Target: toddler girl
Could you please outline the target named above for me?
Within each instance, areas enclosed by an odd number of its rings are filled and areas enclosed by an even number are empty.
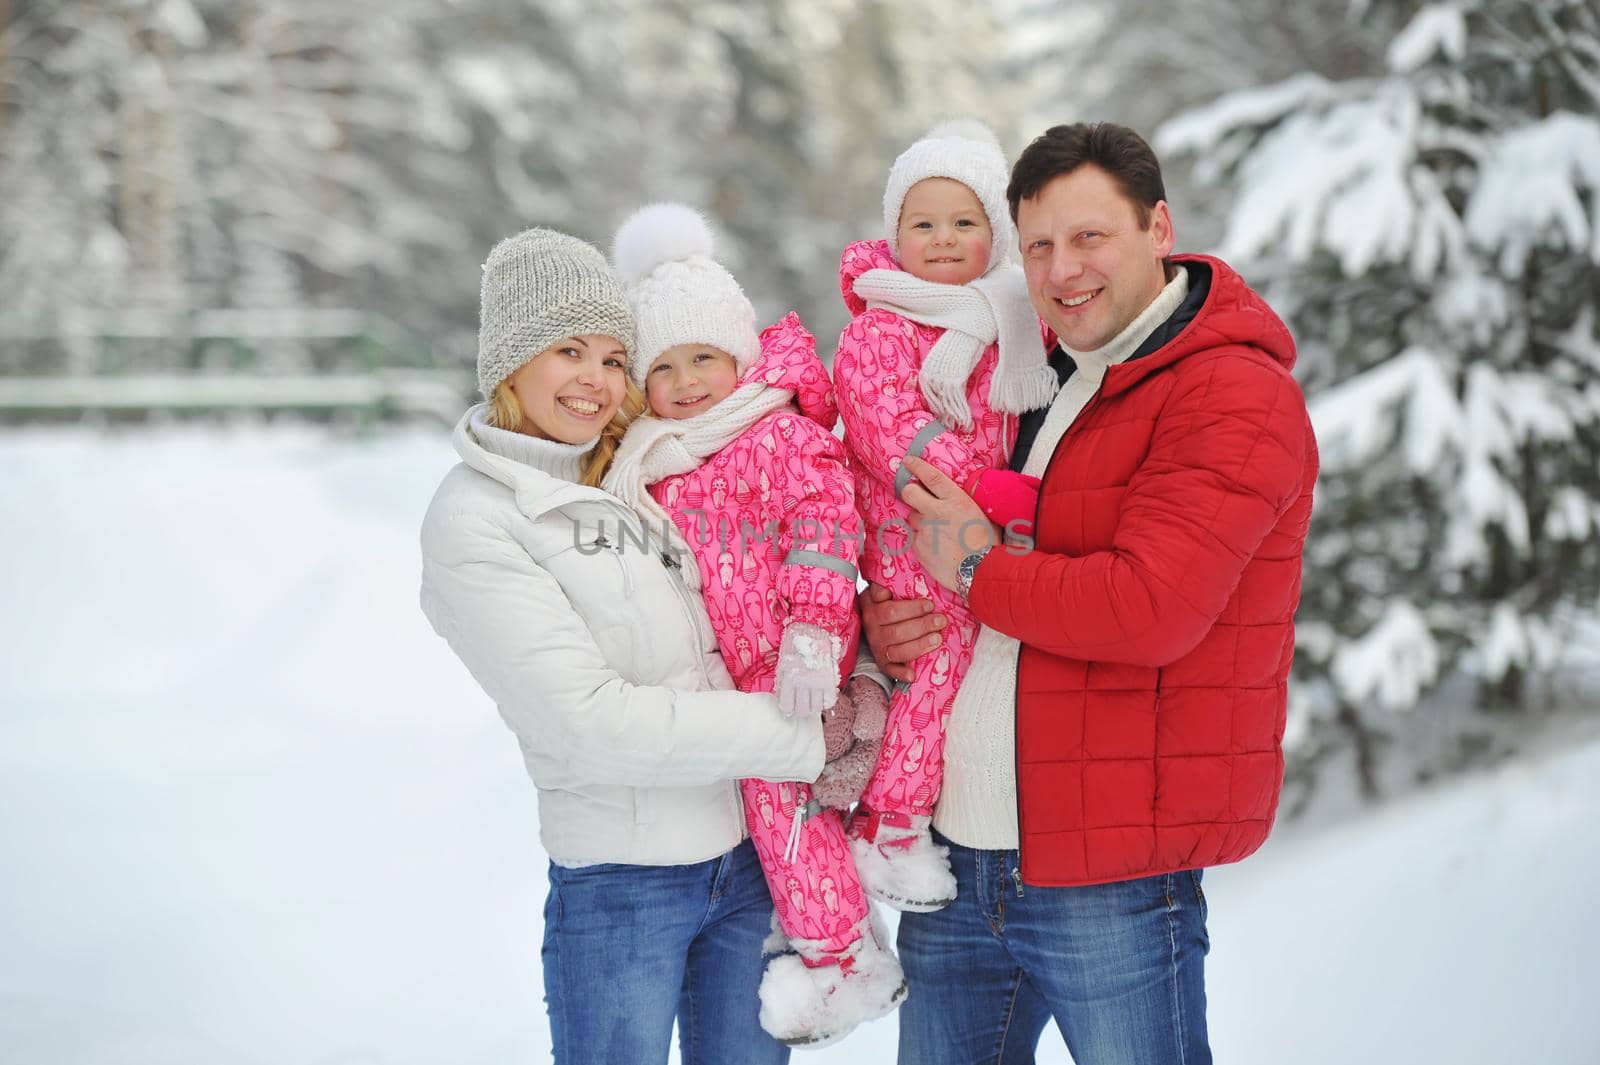
[[[956,889],[946,849],[934,844],[928,827],[942,783],[945,726],[979,629],[963,600],[927,577],[911,549],[902,491],[913,479],[901,460],[918,455],[961,483],[995,523],[1019,533],[1031,530],[1039,482],[1005,469],[1017,433],[1016,414],[1049,405],[1057,386],[1020,267],[1008,261],[1015,239],[1005,194],[1009,168],[991,131],[976,122],[939,126],[902,153],[891,169],[883,201],[887,241],[853,242],[841,256],[841,290],[854,319],[841,335],[834,370],[860,512],[868,525],[861,566],[867,579],[890,589],[896,598],[929,598],[948,618],[940,647],[913,662],[914,679],[894,690],[879,758],[848,830],[862,883],[869,894],[903,910],[927,913],[953,901]]]
[[[637,321],[638,341],[630,371],[647,396],[650,416],[634,422],[603,485],[648,517],[669,519],[692,555],[686,573],[696,577],[727,666],[741,692],[775,692],[782,710],[792,713],[823,713],[839,699],[841,663],[854,662],[856,566],[860,537],[852,480],[839,442],[829,431],[837,418],[832,388],[811,336],[793,313],[757,335],[754,309],[732,276],[712,259],[711,231],[699,214],[679,204],[656,204],[635,213],[617,232],[613,255]],[[808,785],[750,780],[741,783],[746,821],[768,879],[781,929],[793,950],[770,961],[760,987],[762,1025],[789,1045],[820,1046],[843,1037],[858,1023],[888,1013],[906,994],[899,963],[875,928],[846,844],[840,812],[814,803]],[[872,680],[856,678],[845,696],[863,704],[885,698]]]

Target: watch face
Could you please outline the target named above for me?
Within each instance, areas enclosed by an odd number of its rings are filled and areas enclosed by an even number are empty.
[[[964,557],[958,566],[957,581],[959,591],[964,595],[969,589],[977,568],[984,557],[984,553],[976,553]]]

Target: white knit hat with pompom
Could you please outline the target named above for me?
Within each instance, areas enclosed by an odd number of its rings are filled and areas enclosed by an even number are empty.
[[[651,366],[664,350],[682,344],[707,344],[733,355],[741,379],[758,356],[759,344],[754,308],[732,275],[712,258],[714,236],[706,219],[692,208],[676,203],[655,203],[638,210],[619,227],[613,241],[612,258],[636,320],[636,346],[629,372],[642,389]]]
[[[992,240],[989,270],[1008,260],[1017,243],[1006,196],[1010,170],[996,135],[984,124],[971,118],[941,123],[901,153],[892,166],[884,193],[884,219],[890,250],[899,261],[897,233],[903,203],[909,190],[921,180],[938,177],[954,179],[974,191],[991,227]]]

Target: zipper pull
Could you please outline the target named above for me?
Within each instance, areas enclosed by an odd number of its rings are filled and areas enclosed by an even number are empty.
[[[1020,873],[1020,866],[1012,870],[1012,878],[1015,885],[1015,891],[1018,898],[1024,897],[1024,885]]]
[[[660,554],[663,564],[670,569],[681,569],[681,563],[674,557],[670,551],[663,549]]]
[[[811,819],[821,813],[823,808],[816,799],[811,798],[802,806],[796,803],[789,837],[784,854],[785,863],[792,866],[797,859],[803,826]]]
[[[611,545],[607,537],[602,533],[597,538],[594,543],[594,546],[606,549],[610,549]]]

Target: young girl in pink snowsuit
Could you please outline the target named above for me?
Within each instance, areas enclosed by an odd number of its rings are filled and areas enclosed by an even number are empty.
[[[1057,387],[1020,267],[1009,261],[1015,238],[1005,194],[1009,168],[992,133],[978,123],[952,123],[934,129],[895,160],[883,198],[887,241],[855,242],[844,250],[840,270],[841,290],[854,318],[841,337],[833,365],[859,507],[868,528],[861,567],[868,580],[889,588],[896,598],[929,598],[949,619],[939,648],[916,659],[911,683],[895,688],[880,757],[847,832],[867,893],[905,911],[927,912],[952,902],[956,888],[945,848],[934,845],[928,826],[942,785],[945,726],[959,685],[968,667],[979,627],[962,599],[926,576],[911,549],[907,519],[911,512],[899,495],[912,478],[902,459],[917,455],[964,485],[994,523],[1017,533],[1031,531],[1038,482],[1005,469],[1017,432],[1017,414],[1048,405]],[[992,530],[966,530],[969,550],[978,550]]]
[[[810,335],[793,312],[757,336],[754,309],[730,274],[713,260],[710,228],[696,212],[677,204],[657,204],[635,213],[618,231],[613,254],[636,318],[639,338],[630,372],[645,391],[652,417],[636,420],[620,448],[604,486],[647,516],[669,520],[685,544],[726,664],[741,692],[776,692],[781,709],[793,713],[823,713],[834,705],[844,679],[865,699],[884,696],[871,680],[840,678],[853,660],[858,627],[855,602],[860,526],[842,446],[830,431],[837,417],[831,383]],[[838,812],[815,803],[806,784],[742,781],[746,822],[767,876],[781,929],[794,949],[770,961],[760,986],[762,1026],[790,1045],[821,1045],[839,1039],[860,1022],[889,1012],[906,993],[899,963],[874,930]]]

